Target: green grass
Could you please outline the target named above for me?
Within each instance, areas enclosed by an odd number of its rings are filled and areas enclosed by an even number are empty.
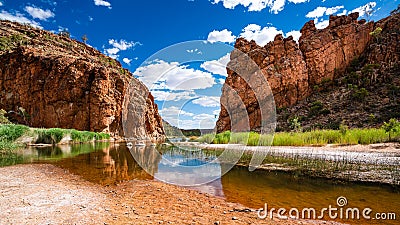
[[[13,142],[20,137],[26,132],[30,129],[29,128],[25,126],[21,125],[7,124],[4,125],[0,125],[0,165],[6,165],[11,159],[11,161],[17,158],[13,153],[12,155],[12,151],[22,146]]]
[[[106,140],[110,139],[110,135],[105,133],[100,133],[85,131],[70,130],[71,135],[71,139],[75,142],[88,142],[96,140]]]
[[[69,135],[71,136],[72,142],[78,143],[103,140],[107,140],[110,139],[110,135],[105,133],[100,133],[85,131],[79,131],[71,129],[49,128],[51,129],[34,128],[30,128],[26,126],[21,125],[9,124],[0,125],[0,150],[14,149],[19,145],[13,145],[13,143],[19,138],[24,135],[37,135],[37,140],[36,138],[35,143],[39,144],[56,144],[60,142],[63,138]]]
[[[380,129],[374,128],[367,129],[352,129],[343,131],[337,130],[317,130],[306,132],[281,132],[275,133],[272,143],[273,146],[304,146],[315,145],[338,144],[350,145],[359,144],[367,145],[368,144],[381,143],[391,141],[396,141],[400,140],[400,131],[392,132],[390,138],[388,132],[381,128]],[[216,144],[242,144],[250,146],[263,146],[270,145],[272,137],[271,135],[261,135],[255,132],[245,133],[232,133],[228,131],[215,135],[209,134],[199,137],[197,141]]]
[[[69,131],[58,128],[53,128],[49,129],[34,129],[34,133],[38,135],[38,137],[36,141],[37,145],[38,143],[43,144],[55,144],[59,143],[62,139],[68,132]]]
[[[17,164],[23,161],[23,156],[14,152],[19,148],[23,147],[23,144],[19,144],[16,140],[23,136],[37,136],[35,143],[46,144],[52,144],[54,145],[58,143],[65,137],[70,134],[73,143],[80,143],[98,140],[106,140],[110,139],[110,135],[105,133],[99,133],[84,131],[80,131],[68,129],[52,128],[48,129],[34,128],[30,128],[26,126],[21,125],[9,124],[0,124],[0,167]],[[94,146],[98,146],[98,143],[94,143]]]
[[[37,143],[51,144],[55,144],[59,143],[62,139],[68,135],[70,135],[72,142],[79,143],[89,142],[93,141],[106,140],[110,139],[110,135],[105,133],[99,133],[87,131],[80,131],[72,129],[71,129],[50,128],[52,129],[35,129],[35,131],[39,136],[36,142]]]
[[[10,124],[6,124],[4,125],[0,125],[0,140],[9,142],[13,142],[14,141],[20,137],[26,132],[29,130],[29,127],[21,125]]]

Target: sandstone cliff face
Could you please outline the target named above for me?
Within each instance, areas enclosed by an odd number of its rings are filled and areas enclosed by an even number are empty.
[[[0,21],[0,28],[0,107],[8,111],[17,111],[19,107],[24,108],[29,116],[29,126],[50,128],[51,127],[70,128],[100,132],[107,132],[116,136],[123,136],[122,114],[124,98],[129,82],[131,82],[132,99],[129,103],[133,110],[140,108],[137,112],[133,112],[141,127],[133,133],[135,137],[144,137],[159,138],[163,136],[161,118],[158,113],[157,105],[154,104],[153,98],[144,85],[136,79],[116,61],[103,55],[98,51],[82,43],[49,32],[10,22]]]
[[[328,27],[321,30],[317,30],[313,21],[307,22],[301,30],[302,35],[298,44],[294,41],[292,37],[285,38],[281,35],[277,35],[274,41],[262,47],[257,45],[254,41],[250,41],[240,38],[236,41],[235,48],[247,54],[260,68],[264,76],[268,81],[275,98],[276,107],[290,106],[309,96],[316,85],[326,82],[335,78],[356,58],[360,56],[366,49],[371,39],[370,33],[374,28],[374,23],[368,23],[364,20],[357,21],[358,13],[354,13],[347,16],[331,16]],[[228,86],[237,92],[246,105],[248,113],[250,116],[251,130],[260,131],[260,123],[259,108],[254,98],[248,97],[254,95],[253,92],[243,80],[239,79],[240,74],[228,68],[228,76],[226,80],[221,98],[221,102],[226,102],[231,90]],[[227,110],[221,104],[221,112],[217,124],[217,131],[220,132],[230,129],[231,122]]]

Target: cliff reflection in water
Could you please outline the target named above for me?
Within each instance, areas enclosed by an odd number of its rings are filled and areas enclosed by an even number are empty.
[[[140,180],[153,179],[153,175],[157,172],[158,164],[161,160],[161,156],[153,151],[152,146],[140,147],[134,147],[130,150],[138,153],[140,152],[139,162],[144,164],[151,169],[146,172],[135,160],[127,147],[122,143],[120,144],[113,144],[96,150],[89,153],[81,154],[72,158],[65,158],[55,163],[54,164],[62,168],[67,169],[71,172],[80,176],[89,181],[104,185],[117,183],[123,181],[138,179]]]
[[[186,186],[194,183],[203,185],[188,188],[194,189],[214,195],[219,196],[224,196],[221,183],[221,169],[225,167],[216,161],[216,153],[199,149],[184,149],[177,147],[162,149],[158,152],[154,146],[136,146],[133,144],[131,148],[127,148],[125,143],[93,143],[89,144],[68,145],[40,148],[29,148],[22,150],[26,163],[50,163],[65,169],[72,173],[80,176],[89,181],[103,185],[114,184],[122,181],[135,180],[144,180],[157,179],[166,182]]]

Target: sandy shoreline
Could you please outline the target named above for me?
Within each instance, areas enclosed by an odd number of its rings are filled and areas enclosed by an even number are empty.
[[[263,220],[258,218],[256,213],[238,204],[230,203],[221,198],[214,197],[194,191],[156,181],[130,181],[114,186],[102,186],[91,183],[56,166],[44,164],[20,165],[0,168],[0,224],[339,224],[334,222],[316,221]]]

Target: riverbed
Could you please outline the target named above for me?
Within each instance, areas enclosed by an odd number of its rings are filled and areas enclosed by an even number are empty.
[[[311,207],[319,209],[335,204],[338,197],[345,197],[350,207],[371,208],[376,212],[397,212],[400,216],[400,195],[397,189],[389,185],[368,183],[343,182],[329,179],[312,178],[291,172],[258,170],[251,172],[245,167],[235,166],[225,174],[209,183],[193,187],[182,187],[166,184],[180,181],[179,179],[165,180],[166,177],[187,177],[186,173],[173,165],[194,166],[212,162],[215,156],[208,152],[195,151],[187,153],[173,148],[160,155],[154,153],[154,146],[142,146],[129,149],[122,143],[99,143],[79,145],[22,149],[23,156],[18,163],[28,164],[0,168],[1,195],[3,199],[0,210],[2,214],[0,218],[8,218],[0,224],[18,223],[41,223],[63,221],[74,223],[81,220],[87,223],[98,224],[102,222],[111,224],[120,223],[145,224],[146,220],[155,223],[198,224],[211,224],[219,222],[223,224],[295,224],[316,224],[316,221],[272,221],[259,219],[255,210],[266,206],[288,208],[296,207],[301,209]],[[398,224],[398,221],[341,220],[337,219],[333,221],[351,224]],[[217,164],[207,168],[220,171],[223,166]],[[81,217],[85,213],[89,213],[87,218]],[[168,164],[165,160],[173,163]]]

